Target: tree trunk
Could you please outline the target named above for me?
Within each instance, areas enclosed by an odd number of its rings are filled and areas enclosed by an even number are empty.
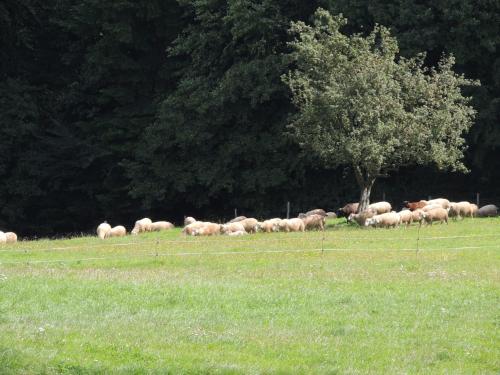
[[[359,202],[358,213],[363,211],[367,209],[367,208],[370,203],[370,198],[371,190],[374,181],[373,180],[369,182],[368,182],[359,188],[361,188],[361,192]]]
[[[366,173],[364,175],[359,165],[354,167],[355,176],[361,191],[358,208],[357,212],[359,213],[367,209],[367,208],[370,203],[370,199],[371,189],[376,179],[372,177],[372,174]]]

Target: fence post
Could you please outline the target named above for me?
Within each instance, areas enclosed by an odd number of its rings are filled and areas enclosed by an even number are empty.
[[[290,201],[287,201],[287,211],[286,218],[289,219],[290,215]]]
[[[237,218],[237,208],[234,209],[234,214],[235,216],[233,217]]]
[[[480,204],[480,194],[478,191],[476,194],[476,204],[479,208]]]

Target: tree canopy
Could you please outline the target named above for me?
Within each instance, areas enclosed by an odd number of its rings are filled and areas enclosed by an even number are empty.
[[[412,58],[398,58],[399,47],[396,40],[385,27],[377,26],[365,37],[359,34],[345,35],[340,30],[348,21],[341,16],[332,16],[327,10],[317,9],[311,26],[300,21],[292,23],[291,32],[298,37],[291,42],[293,62],[297,68],[284,77],[292,92],[292,100],[300,111],[295,115],[291,126],[295,136],[302,144],[309,147],[331,165],[350,165],[362,190],[360,209],[364,209],[368,203],[371,186],[377,177],[406,165],[434,163],[440,169],[447,168],[464,171],[465,167],[461,161],[465,147],[464,135],[472,125],[475,112],[469,104],[470,98],[462,96],[461,87],[475,83],[453,72],[454,57],[443,57],[436,68],[425,68],[423,55]]]

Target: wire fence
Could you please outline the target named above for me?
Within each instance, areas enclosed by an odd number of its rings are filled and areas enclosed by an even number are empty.
[[[102,243],[38,248],[34,247],[13,247],[0,250],[0,265],[21,264],[69,263],[93,261],[119,260],[136,258],[167,257],[220,256],[240,256],[260,254],[280,254],[330,252],[408,252],[461,251],[487,249],[500,249],[500,233],[440,236],[420,236],[420,229],[417,234],[410,237],[405,235],[391,236],[373,233],[369,236],[358,236],[345,232],[340,237],[337,231],[327,231],[312,233],[291,233],[274,238],[267,237],[259,238],[238,238],[224,237],[204,238],[194,237],[171,240],[171,239],[140,240],[128,242],[106,244]],[[88,250],[97,249],[99,253],[104,249],[114,250],[127,249],[113,255],[105,254],[75,258],[33,259],[29,256],[44,254],[50,256],[67,251],[66,255],[71,255],[72,250]],[[431,245],[435,241],[447,241],[453,242],[450,247],[438,247]],[[479,238],[493,242],[479,245],[465,244],[469,240],[473,241]],[[196,247],[204,247],[208,244],[216,245],[215,249],[197,251]],[[404,240],[404,247],[393,246],[396,242]],[[8,256],[15,257],[15,259],[2,259],[2,254]],[[415,247],[407,246],[414,242]],[[373,246],[374,241],[379,246]],[[74,255],[81,255],[79,251]],[[25,259],[16,259],[21,257]]]

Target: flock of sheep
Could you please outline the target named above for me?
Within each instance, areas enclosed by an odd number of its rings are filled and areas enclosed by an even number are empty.
[[[430,225],[434,222],[447,223],[449,218],[454,218],[496,216],[498,213],[498,208],[493,205],[484,206],[480,208],[475,204],[466,201],[458,202],[450,202],[448,199],[441,198],[430,200],[421,200],[417,202],[404,201],[405,208],[398,212],[393,211],[389,202],[380,202],[369,205],[367,209],[362,212],[357,213],[359,207],[357,203],[350,203],[339,210],[339,214],[346,216],[348,222],[355,222],[362,226],[385,227],[394,227],[402,225],[408,226],[414,222],[423,223]]]
[[[350,203],[339,209],[336,213],[326,212],[322,209],[312,210],[295,218],[287,219],[274,218],[262,221],[256,219],[243,216],[238,217],[224,224],[196,220],[192,217],[185,218],[182,233],[186,235],[197,236],[207,236],[221,234],[231,236],[239,236],[259,232],[302,232],[308,230],[324,230],[326,217],[346,217],[348,222],[354,222],[364,227],[396,227],[401,225],[408,226],[415,223],[432,225],[433,222],[448,223],[449,218],[484,216],[497,216],[498,208],[492,204],[480,208],[469,202],[451,202],[447,199],[439,198],[428,201],[424,200],[416,202],[404,202],[405,208],[398,212],[392,210],[391,204],[387,202],[379,202],[371,204],[362,212],[358,212],[359,203]],[[132,235],[148,232],[166,230],[173,228],[173,224],[167,221],[152,222],[148,217],[135,221],[135,225],[131,232]],[[104,222],[97,227],[97,234],[99,238],[119,237],[127,235],[126,229],[122,226],[111,227],[108,223]]]

